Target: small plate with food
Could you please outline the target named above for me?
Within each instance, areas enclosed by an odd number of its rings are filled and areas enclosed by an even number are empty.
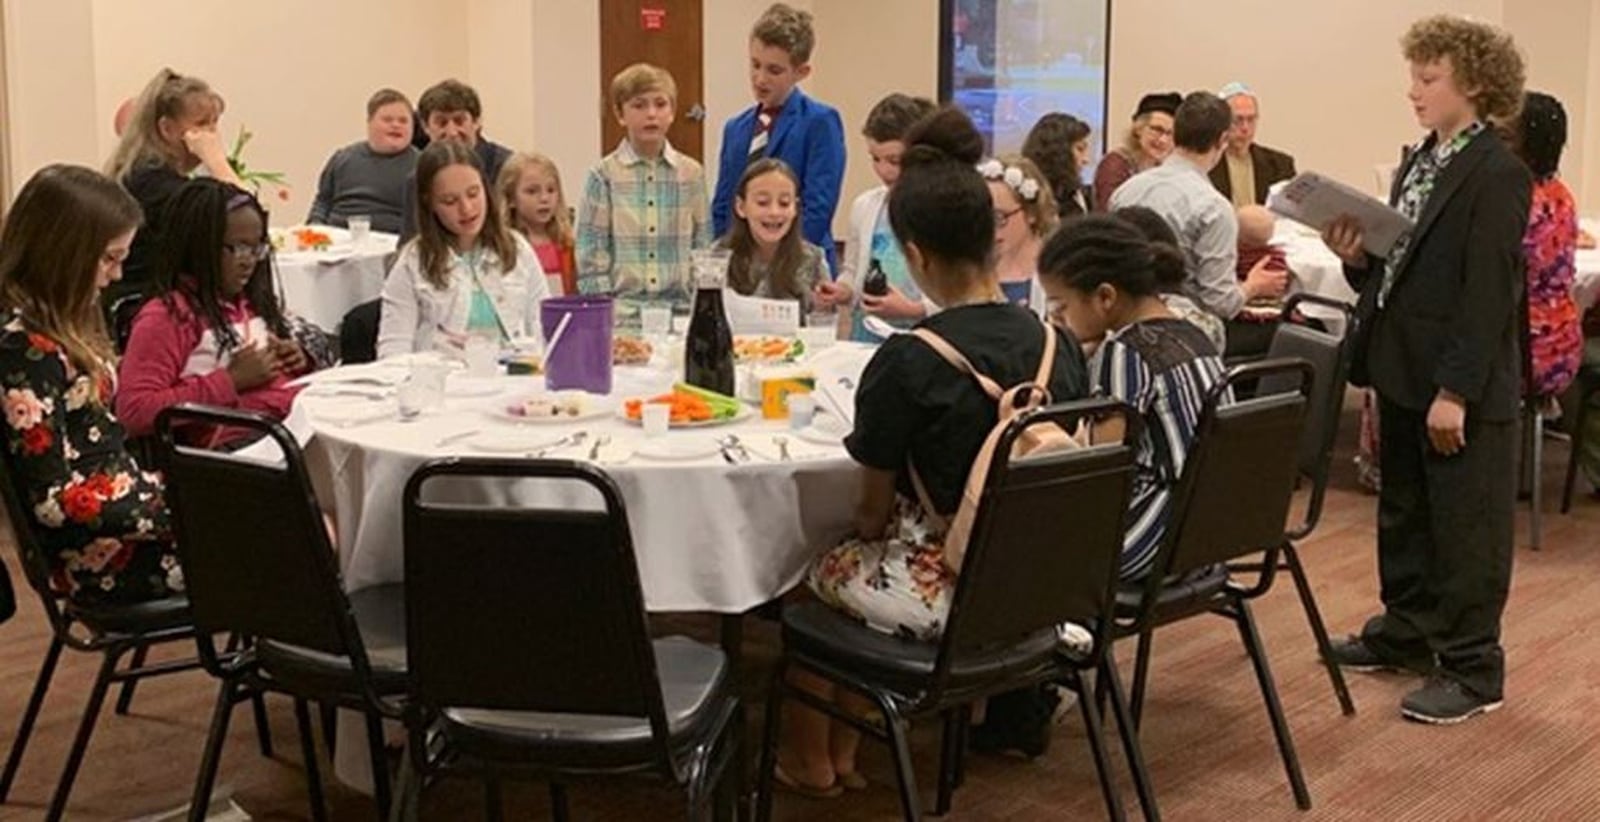
[[[782,363],[793,362],[805,353],[805,344],[797,338],[766,335],[764,336],[735,336],[733,342],[735,361],[741,363]]]
[[[581,391],[570,391],[525,395],[493,401],[488,407],[490,415],[502,421],[520,424],[545,425],[559,425],[604,416],[610,411],[595,398]]]
[[[753,411],[737,399],[681,383],[667,393],[646,398],[634,398],[626,401],[619,413],[622,418],[635,425],[642,425],[643,407],[647,404],[664,404],[670,408],[669,428],[697,428],[724,425],[748,418]]]
[[[612,350],[613,354],[613,364],[623,366],[645,365],[649,363],[654,352],[651,343],[641,338],[629,336],[616,336],[613,340]]]

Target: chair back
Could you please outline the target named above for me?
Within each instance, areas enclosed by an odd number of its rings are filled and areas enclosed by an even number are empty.
[[[116,352],[120,354],[126,351],[131,335],[133,324],[139,311],[149,296],[141,289],[118,297],[105,309]]]
[[[1068,621],[1090,626],[1106,625],[1116,590],[1127,508],[1135,469],[1134,453],[1141,421],[1136,413],[1116,400],[1100,399],[1054,405],[1021,415],[1007,427],[987,469],[987,479],[958,581],[935,672],[936,684],[963,655],[1012,644]],[[1033,457],[1012,458],[1012,443],[1031,428],[1055,425],[1072,432],[1079,423],[1121,416],[1125,435],[1118,441]],[[1094,651],[1098,654],[1107,643],[1096,641]]]
[[[303,455],[297,441],[276,421],[248,412],[184,404],[161,412],[156,423],[158,462],[165,474],[166,492],[195,624],[201,637],[201,658],[214,675],[222,675],[209,639],[212,634],[230,632],[349,658],[360,682],[370,683],[370,666],[347,599],[341,585],[334,549],[306,471]],[[276,463],[180,444],[175,435],[184,427],[199,424],[249,430],[276,444],[283,457]]]
[[[412,475],[404,491],[404,554],[410,703],[424,710],[472,708],[646,718],[666,763],[667,723],[626,511],[620,492],[608,475],[584,463],[541,460],[442,459],[426,463]],[[472,487],[471,497],[487,500],[480,504],[441,501],[452,488]],[[553,502],[547,505],[506,503],[533,489]]]
[[[49,563],[33,529],[33,514],[30,506],[24,505],[13,476],[11,466],[0,458],[0,494],[3,498],[6,516],[11,528],[16,552],[23,577],[39,596],[53,631],[64,640],[69,639],[72,621],[64,607],[65,597],[52,588]]]
[[[1291,538],[1299,539],[1310,533],[1319,519],[1326,492],[1334,444],[1342,415],[1350,358],[1349,335],[1342,338],[1291,319],[1302,303],[1312,303],[1342,312],[1345,318],[1344,327],[1349,328],[1353,307],[1346,303],[1314,295],[1300,294],[1290,298],[1283,310],[1284,321],[1279,325],[1268,351],[1267,359],[1301,359],[1312,365],[1313,375],[1307,399],[1307,418],[1297,450],[1299,474],[1311,482],[1311,498],[1302,523],[1291,530]],[[1289,370],[1262,378],[1255,394],[1260,397],[1301,390],[1299,375]]]
[[[1164,579],[1273,548],[1282,543],[1298,470],[1297,455],[1308,411],[1308,397],[1314,378],[1312,366],[1302,359],[1261,361],[1229,369],[1208,395],[1183,472],[1175,488],[1165,538],[1152,571],[1152,587]],[[1263,394],[1244,401],[1231,401],[1231,387],[1242,380],[1266,380],[1283,375],[1299,375],[1298,390]]]

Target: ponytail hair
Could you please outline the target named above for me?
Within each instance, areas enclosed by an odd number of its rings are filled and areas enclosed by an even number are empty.
[[[987,266],[993,249],[995,225],[992,200],[986,182],[974,166],[984,157],[984,140],[965,113],[947,105],[917,122],[906,136],[901,177],[889,193],[888,207],[891,226],[902,243],[915,244],[923,253],[949,262]]]
[[[202,79],[179,74],[170,68],[162,68],[147,84],[135,102],[131,119],[104,169],[105,175],[120,183],[134,168],[145,165],[167,165],[180,172],[185,153],[168,145],[160,133],[161,118],[179,118],[185,114],[192,98],[197,96],[216,107],[219,115],[224,106],[224,100]]]
[[[1167,290],[1166,284],[1175,278],[1181,283],[1184,269],[1182,253],[1173,245],[1163,242],[1153,242],[1130,221],[1120,216],[1098,214],[1064,222],[1046,242],[1040,254],[1038,265],[1039,275],[1079,292],[1087,293],[1109,284],[1120,292],[1135,297],[1155,296]]]

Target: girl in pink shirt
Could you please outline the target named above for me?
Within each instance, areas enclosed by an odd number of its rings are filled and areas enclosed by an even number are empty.
[[[287,415],[297,390],[288,381],[312,369],[311,358],[294,338],[273,286],[266,212],[253,195],[232,185],[202,177],[185,183],[169,204],[165,235],[160,238],[154,274],[157,293],[138,313],[120,367],[115,409],[131,436],[151,435],[157,415],[165,408],[187,402],[254,411],[282,420]],[[184,442],[211,447],[237,447],[240,432],[211,428],[186,432]]]

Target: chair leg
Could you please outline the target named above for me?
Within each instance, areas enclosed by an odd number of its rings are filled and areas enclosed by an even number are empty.
[[[190,804],[189,822],[202,822],[206,817],[233,707],[236,702],[236,684],[231,680],[223,680],[220,685],[211,723]]]
[[[1302,810],[1310,810],[1311,799],[1302,774],[1299,762],[1259,635],[1248,603],[1238,599],[1234,604],[1237,611],[1236,623],[1253,665],[1278,745],[1297,805]]]
[[[266,758],[273,758],[273,752],[268,715],[266,710],[263,693],[255,692],[250,696],[258,740],[258,744],[261,755]]]
[[[950,812],[955,788],[956,776],[961,756],[960,745],[960,723],[961,713],[958,708],[951,708],[943,713],[944,725],[941,736],[941,753],[938,778],[935,815],[944,816]]]
[[[565,785],[557,782],[550,782],[549,790],[553,822],[570,822],[570,810],[568,796]]]
[[[1102,663],[1100,671],[1096,676],[1097,687],[1102,681],[1109,692],[1111,705],[1123,744],[1125,755],[1130,767],[1143,814],[1148,822],[1159,822],[1160,814],[1140,742],[1137,727],[1131,718],[1115,662],[1108,653]]]
[[[0,777],[0,805],[6,801],[38,715],[52,679],[64,645],[58,637],[53,636],[37,676],[35,685],[21,719],[18,730]]]
[[[1134,676],[1131,698],[1131,713],[1133,726],[1136,731],[1141,725],[1143,707],[1147,688],[1150,659],[1153,643],[1154,628],[1146,628],[1139,636],[1136,650]]]
[[[412,761],[412,749],[408,742],[406,750],[402,752],[396,789],[396,796],[390,807],[389,822],[418,822],[420,799],[423,779]]]
[[[1576,477],[1582,444],[1583,432],[1590,398],[1588,391],[1580,391],[1579,400],[1569,445],[1569,457],[1564,482],[1560,513],[1565,514],[1570,512],[1576,481]]]
[[[294,710],[306,775],[309,801],[311,806],[312,819],[318,822],[325,822],[327,815],[322,782],[318,765],[315,741],[306,700],[302,698],[294,698]]]
[[[908,822],[919,822],[921,813],[908,737],[908,724],[900,715],[898,710],[889,698],[875,695],[875,700],[884,718],[888,739],[894,758],[904,819]]]
[[[45,818],[49,822],[61,819],[76,776],[80,767],[104,701],[122,649],[108,649],[104,655],[64,768]]]
[[[492,776],[485,776],[484,784],[485,819],[489,822],[503,822],[504,816],[503,799],[500,780]]]
[[[1106,749],[1101,716],[1093,700],[1080,692],[1084,689],[1080,687],[1079,706],[1086,730],[1086,736],[1092,755],[1103,796],[1110,818],[1116,822],[1123,822],[1126,817],[1116,786]]]
[[[963,785],[965,778],[966,755],[969,747],[970,730],[972,719],[972,705],[965,705],[960,708],[960,716],[958,722],[957,756],[955,766],[954,781],[955,788],[959,788]]]
[[[387,818],[392,802],[391,784],[380,717],[375,712],[367,711],[365,718],[365,724],[374,792],[374,799],[381,818]]]
[[[1529,443],[1530,473],[1530,546],[1532,550],[1542,550],[1542,506],[1543,416],[1542,408],[1536,407],[1532,412],[1532,430]]]
[[[1296,548],[1292,543],[1286,541],[1283,547],[1283,554],[1317,645],[1320,657],[1327,671],[1344,716],[1353,716],[1356,711],[1341,669],[1333,660],[1331,642]]]
[[[776,766],[778,738],[780,730],[782,706],[785,694],[787,661],[781,658],[775,667],[769,687],[763,724],[763,731],[756,783],[756,822],[771,822],[774,770]]]
[[[336,755],[337,724],[337,708],[333,703],[329,702],[320,703],[320,720],[326,751],[330,760]]]
[[[120,693],[114,708],[114,713],[118,715],[126,715],[130,708],[135,689],[138,682],[137,678],[123,681]],[[142,668],[146,662],[149,646],[141,643],[134,651],[130,664],[129,670],[133,671]]]

